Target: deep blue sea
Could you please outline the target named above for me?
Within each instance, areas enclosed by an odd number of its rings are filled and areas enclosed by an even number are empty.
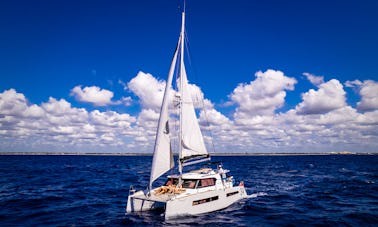
[[[142,189],[146,187],[149,177],[151,157],[109,156],[0,156],[0,226],[178,226],[190,226],[194,225],[207,226],[378,226],[378,155],[330,155],[328,156],[255,156],[233,157],[213,157],[212,161],[221,161],[226,169],[230,169],[237,181],[244,180],[247,191],[250,195],[248,199],[239,202],[223,210],[203,215],[166,222],[159,213],[151,212],[135,215],[125,215],[125,208],[130,185]]]

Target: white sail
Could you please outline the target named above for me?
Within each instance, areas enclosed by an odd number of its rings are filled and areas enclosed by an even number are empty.
[[[182,84],[181,86],[181,101],[182,103],[181,108],[182,108],[181,112],[182,116],[181,115],[182,122],[181,137],[182,149],[180,157],[181,160],[189,159],[192,157],[196,157],[208,154],[199,125],[198,121],[196,117],[194,106],[187,79],[186,71],[183,63],[181,66],[182,68],[180,77],[182,78],[180,80]]]
[[[152,189],[152,183],[159,177],[169,170],[174,167],[173,154],[171,146],[169,127],[169,111],[168,113],[169,105],[168,107],[169,101],[170,93],[174,71],[176,65],[178,52],[178,48],[180,45],[180,39],[179,41],[173,57],[168,76],[161,108],[156,137],[155,142],[154,152],[152,165],[150,177],[150,181],[149,188]]]
[[[151,190],[154,181],[174,166],[170,137],[168,120],[169,118],[168,106],[173,76],[177,62],[178,53],[180,50],[180,72],[178,85],[180,96],[180,107],[181,131],[180,129],[181,143],[181,148],[179,152],[180,162],[180,170],[184,161],[201,156],[207,156],[208,154],[204,143],[203,138],[196,115],[188,83],[184,62],[184,37],[185,15],[183,12],[182,19],[182,28],[180,37],[178,43],[170,68],[166,85],[161,109],[155,143],[154,152],[149,185]]]
[[[204,156],[208,155],[196,116],[193,102],[189,88],[185,66],[184,62],[184,58],[185,24],[185,12],[182,13],[182,18],[180,54],[180,75],[178,87],[181,95],[181,108],[180,113],[181,123],[181,141],[180,158],[181,162],[195,157]]]

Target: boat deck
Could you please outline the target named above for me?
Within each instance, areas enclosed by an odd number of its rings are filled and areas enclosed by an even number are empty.
[[[159,202],[165,203],[174,195],[168,193],[164,194],[157,195],[152,191],[150,195],[151,196],[147,196],[143,194],[139,195],[133,195],[133,198],[136,199],[144,200],[148,201]]]

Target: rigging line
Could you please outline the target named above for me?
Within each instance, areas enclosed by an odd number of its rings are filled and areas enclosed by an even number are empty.
[[[194,78],[199,81],[199,77],[196,68],[192,62],[189,45],[189,43],[188,34],[185,29],[185,44],[187,57],[190,68],[193,68]],[[205,119],[206,122],[208,127],[208,131],[210,135],[211,140],[211,144],[213,153],[215,153],[214,138],[211,128],[208,116],[207,117],[207,112],[206,110],[204,101],[205,97],[203,97],[203,99],[196,97],[199,100],[201,100],[200,104],[204,113]]]

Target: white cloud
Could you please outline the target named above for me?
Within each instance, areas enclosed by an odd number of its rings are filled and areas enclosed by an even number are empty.
[[[276,110],[284,105],[286,94],[285,90],[294,90],[294,86],[297,82],[294,78],[288,77],[283,74],[283,72],[270,69],[264,72],[259,71],[255,75],[256,79],[248,84],[240,84],[237,86],[229,97],[232,101],[238,105],[235,113],[234,118],[238,120],[243,120],[247,119],[251,116],[260,115],[272,115]]]
[[[358,110],[363,111],[368,111],[377,110],[378,108],[378,82],[376,82],[372,80],[366,80],[362,82],[358,80],[354,80],[356,81],[348,81],[344,84],[348,87],[356,88],[358,91],[361,97],[361,101],[358,102],[357,105]]]
[[[199,120],[209,152],[214,145],[216,152],[290,152],[359,151],[372,152],[378,149],[378,134],[376,128],[378,124],[378,109],[375,109],[376,81],[347,81],[344,85],[354,87],[361,94],[361,100],[357,103],[358,110],[346,104],[346,94],[340,82],[334,79],[317,85],[317,89],[307,91],[302,96],[303,100],[294,108],[286,112],[276,113],[277,109],[285,104],[286,90],[293,90],[296,79],[285,76],[281,71],[256,72],[256,79],[246,84],[239,84],[229,97],[236,107],[230,106],[225,108],[226,114],[216,109],[210,100],[206,99],[198,86],[190,85],[191,91],[205,103],[205,108],[200,109]],[[128,83],[128,90],[138,96],[142,107],[140,112],[134,115],[112,111],[88,110],[81,108],[77,108],[64,99],[58,99],[51,97],[45,102],[38,104],[29,103],[24,95],[11,88],[0,94],[0,151],[79,151],[152,152],[161,102],[161,98],[154,99],[164,88],[166,82],[157,80],[150,74],[140,73]],[[170,123],[172,135],[174,139],[176,124]],[[125,98],[126,103],[133,104],[131,98]],[[154,85],[144,84],[151,80]],[[267,103],[260,103],[262,99]],[[179,144],[175,140],[173,144]]]
[[[42,108],[47,112],[53,115],[59,115],[57,116],[63,115],[71,111],[71,104],[65,100],[64,99],[60,99],[59,101],[54,98],[50,97],[48,102],[42,104]]]
[[[318,86],[323,83],[324,83],[324,77],[322,76],[316,76],[316,75],[305,72],[304,74],[303,72],[304,77],[305,75],[306,77],[313,85]]]
[[[204,95],[201,89],[201,88],[194,84],[189,84],[189,88],[192,98],[193,103],[195,108],[200,109],[204,108],[205,106],[210,107],[212,106],[211,101],[204,98]]]
[[[5,115],[15,116],[19,116],[23,115],[23,113],[27,108],[27,104],[26,106],[27,101],[24,95],[20,93],[17,93],[15,89],[10,89],[3,92],[0,97],[0,110],[1,110],[0,114]]]
[[[353,80],[355,81],[346,81],[345,84],[346,87],[352,87],[350,88],[358,87],[362,85],[362,82],[358,80]]]
[[[30,117],[31,118],[40,118],[44,116],[45,115],[44,110],[39,106],[34,104],[30,106],[28,106],[28,107],[23,113],[24,116],[28,118]]]
[[[143,108],[150,109],[159,110],[161,105],[165,87],[166,81],[159,81],[150,74],[146,73],[140,71],[127,85],[127,88],[139,97],[141,104]]]
[[[378,83],[374,81],[368,80],[361,85],[360,93],[361,97],[361,101],[357,103],[357,105],[358,109],[364,111],[377,110],[378,108]]]
[[[346,106],[346,94],[341,83],[337,80],[333,79],[325,83],[320,84],[318,90],[311,89],[307,92],[302,95],[303,102],[296,106],[296,111],[300,114],[323,114],[342,107]]]
[[[152,74],[146,73],[140,71],[132,80],[126,85],[123,81],[119,81],[120,84],[124,86],[126,90],[129,90],[134,93],[138,97],[143,108],[148,109],[152,109],[155,111],[159,111],[161,106],[166,84],[166,81],[162,80],[160,81],[156,79]],[[211,107],[212,105],[211,101],[204,98],[204,95],[200,87],[194,84],[189,84],[189,87],[195,108],[200,109],[206,107]],[[174,100],[174,97],[176,93],[172,88],[169,95],[171,96],[170,100]],[[169,105],[172,107],[174,105],[173,102]]]
[[[159,113],[151,109],[143,109],[138,116],[136,124],[137,124],[138,128],[141,132],[145,132],[143,134],[147,136],[154,136],[156,132],[159,118]],[[151,138],[151,141],[154,141],[154,138]],[[169,126],[172,127],[173,125]]]
[[[131,97],[122,97],[120,101],[124,106],[131,106],[133,101]]]
[[[96,110],[89,112],[85,109],[72,107],[70,103],[63,99],[58,100],[54,98],[50,97],[48,101],[39,105],[28,103],[24,95],[15,91],[14,88],[0,93],[0,150],[5,151],[18,150],[33,150],[40,151],[45,147],[49,152],[58,149],[73,151],[76,149],[84,149],[87,151],[98,151],[98,147],[103,147],[105,151],[112,147],[115,149],[125,144],[125,140],[132,140],[129,135],[132,131],[132,125],[137,119],[127,114],[120,114],[113,111],[107,111],[103,112]]]
[[[212,108],[210,109],[204,110],[200,112],[200,115],[199,120],[201,123],[201,124],[206,126],[209,124],[215,126],[223,126],[227,127],[228,125],[232,124],[231,120],[218,111]]]
[[[84,87],[82,90],[81,86],[77,86],[72,89],[70,94],[75,97],[76,100],[83,102],[91,103],[96,106],[104,106],[109,105],[114,103],[110,100],[112,99],[114,95],[111,91],[97,87],[98,86]]]

